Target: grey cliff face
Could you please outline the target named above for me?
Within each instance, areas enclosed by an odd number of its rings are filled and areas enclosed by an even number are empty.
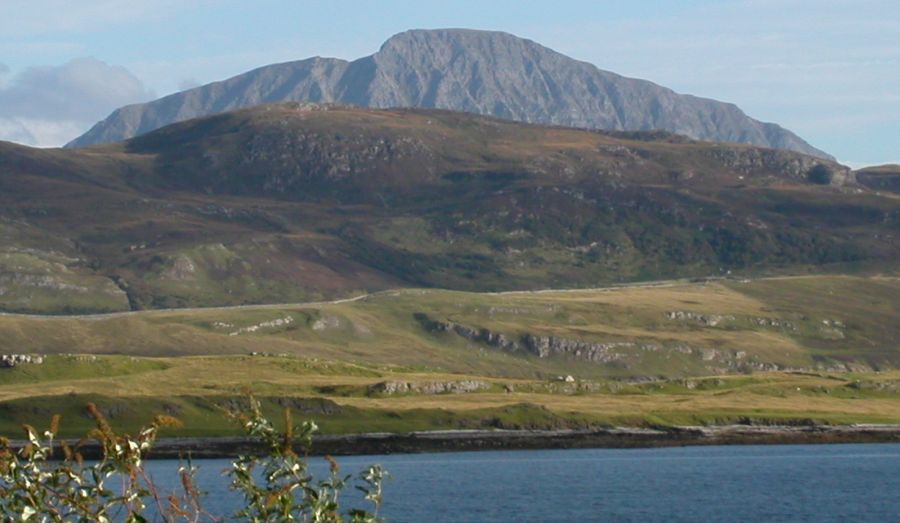
[[[482,114],[526,122],[610,130],[641,130],[660,129],[702,140],[736,142],[793,150],[825,158],[832,158],[781,127],[752,119],[734,105],[678,93],[651,82],[623,77],[570,58],[531,41],[505,33],[457,29],[408,31],[390,38],[376,54],[351,62],[330,58],[316,58],[266,66],[235,77],[164,97],[156,101],[120,108],[67,146],[78,147],[127,139],[172,123],[218,112],[267,103],[291,101],[350,104],[378,108],[399,107],[437,108]]]

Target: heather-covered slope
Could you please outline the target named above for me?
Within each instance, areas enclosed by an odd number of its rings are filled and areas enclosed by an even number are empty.
[[[229,79],[177,93],[152,102],[121,108],[68,145],[76,147],[123,140],[178,121],[265,103],[289,101],[333,102],[379,108],[396,107],[438,108],[495,116],[519,121],[611,130],[665,130],[703,140],[737,142],[798,151],[825,158],[829,156],[778,125],[760,122],[747,116],[735,105],[677,93],[651,82],[624,77],[573,59],[531,41],[505,33],[456,29],[407,31],[390,38],[376,54],[350,62],[338,59],[317,57],[299,61],[266,66]]]
[[[180,123],[120,144],[76,150],[41,150],[0,143],[0,308],[19,311],[63,312],[303,301],[393,287],[418,286],[471,290],[493,290],[594,286],[614,282],[674,277],[814,270],[895,270],[900,249],[897,198],[865,188],[844,166],[798,153],[747,146],[698,142],[665,133],[609,133],[530,125],[446,111],[380,110],[284,103]]]

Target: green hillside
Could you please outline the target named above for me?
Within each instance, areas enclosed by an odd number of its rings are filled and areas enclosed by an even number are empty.
[[[75,317],[0,315],[0,354],[42,354],[42,361],[0,369],[0,433],[15,434],[20,423],[41,424],[54,413],[63,413],[68,434],[79,434],[91,424],[81,409],[88,400],[97,403],[116,425],[131,431],[159,412],[183,418],[187,426],[171,434],[216,435],[237,433],[222,412],[251,391],[263,398],[270,414],[287,407],[318,422],[326,432],[395,431],[474,428],[578,428],[607,425],[647,426],[737,423],[900,423],[900,325],[895,321],[900,307],[900,279],[887,277],[811,276],[754,280],[682,281],[592,290],[501,293],[475,293],[422,289],[388,291],[341,302],[139,312]]]
[[[77,317],[0,316],[0,353],[117,354],[132,356],[246,355],[255,352],[317,358],[365,365],[397,365],[414,369],[508,377],[551,377],[563,373],[583,377],[683,376],[743,373],[768,370],[859,371],[900,367],[900,326],[895,320],[900,306],[900,279],[815,276],[744,281],[727,280],[698,283],[678,282],[595,290],[483,294],[421,289],[388,291],[338,303],[160,311]]]

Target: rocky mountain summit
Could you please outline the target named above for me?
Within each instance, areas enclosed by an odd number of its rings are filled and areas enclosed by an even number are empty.
[[[172,123],[230,110],[274,102],[301,101],[348,104],[376,108],[403,107],[436,108],[482,114],[525,122],[608,130],[665,130],[699,140],[748,143],[761,146],[792,150],[823,158],[832,158],[781,126],[752,119],[732,104],[678,93],[648,81],[624,77],[571,58],[526,39],[500,32],[457,29],[407,31],[388,39],[377,53],[354,61],[320,57],[266,66],[231,78],[167,96],[156,101],[120,108],[68,145],[74,147],[113,142],[137,136]]]

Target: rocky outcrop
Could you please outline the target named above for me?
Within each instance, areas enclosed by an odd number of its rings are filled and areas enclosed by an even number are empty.
[[[683,322],[696,323],[706,327],[720,327],[728,325],[738,320],[737,316],[711,313],[707,314],[688,311],[670,311],[666,313],[666,317],[670,320]],[[779,318],[763,317],[742,317],[741,321],[749,321],[752,325],[764,327],[795,331],[798,329],[793,322]]]
[[[44,357],[40,355],[20,354],[2,354],[0,357],[0,368],[12,368],[22,364],[30,364],[39,365],[44,363]]]
[[[424,313],[415,313],[414,318],[427,330],[433,332],[449,332],[454,333],[468,340],[473,341],[482,342],[509,352],[517,352],[525,350],[524,346],[519,342],[508,337],[505,334],[493,332],[487,329],[477,329],[456,323],[447,321],[440,321],[434,320]]]
[[[755,371],[766,372],[811,372],[816,371],[839,372],[857,372],[871,370],[869,366],[855,362],[817,361],[810,367],[787,365],[777,362],[760,361],[743,350],[725,348],[695,347],[679,343],[673,344],[633,341],[619,341],[601,342],[527,333],[517,336],[492,331],[485,328],[475,328],[450,321],[436,320],[423,313],[417,313],[413,316],[426,330],[436,333],[451,333],[473,342],[482,343],[506,352],[532,355],[541,358],[561,357],[601,364],[613,364],[627,368],[633,363],[638,362],[651,353],[665,353],[694,359],[714,375]],[[731,316],[704,315],[674,311],[667,314],[670,318],[705,322],[710,326],[718,325],[722,322],[736,320]],[[792,324],[766,318],[766,325],[794,329]],[[835,320],[828,320],[822,324],[824,328],[835,329]]]
[[[343,321],[339,317],[330,315],[326,315],[322,317],[317,319],[313,322],[311,326],[312,330],[317,331],[322,331],[331,329],[335,329],[341,327]]]
[[[667,319],[674,320],[696,322],[709,327],[715,327],[721,325],[726,322],[731,322],[735,320],[735,317],[731,315],[707,314],[703,314],[686,311],[671,311],[666,313]]]
[[[245,327],[243,327],[229,333],[229,336],[236,336],[247,333],[253,333],[259,331],[260,329],[284,327],[293,323],[294,321],[293,317],[289,316],[285,316],[285,317],[263,322]],[[226,325],[224,323],[216,322],[222,325]]]
[[[751,323],[759,326],[776,328],[780,328],[792,330],[796,330],[796,326],[791,322],[787,320],[782,320],[777,318],[759,317],[750,318]]]
[[[608,363],[621,360],[626,355],[616,350],[625,348],[647,351],[661,350],[661,346],[649,343],[637,343],[628,341],[606,342],[592,342],[545,335],[526,334],[516,337],[482,328],[478,329],[448,321],[437,321],[422,313],[416,313],[414,316],[426,330],[433,332],[449,332],[471,341],[480,342],[507,352],[529,354],[541,358],[557,356],[566,356],[598,363]]]
[[[567,356],[598,363],[607,363],[619,360],[623,357],[615,349],[626,348],[638,348],[646,350],[657,350],[659,346],[651,344],[637,344],[633,342],[608,342],[604,343],[570,339],[552,336],[527,334],[522,336],[522,343],[529,352],[541,358],[547,358],[553,356]]]
[[[614,342],[600,343],[549,336],[526,334],[516,338],[484,328],[478,329],[447,321],[436,321],[424,314],[418,312],[414,317],[428,330],[434,332],[447,332],[454,333],[470,341],[481,342],[504,351],[526,353],[542,358],[554,356],[569,356],[595,362],[606,363],[620,359],[621,355],[614,352],[614,348],[637,347],[646,350],[654,350],[659,347],[651,344],[641,345],[630,342]]]
[[[758,174],[776,172],[784,178],[800,182],[806,181],[822,185],[831,185],[840,186],[856,182],[856,176],[849,168],[832,162],[823,163],[815,157],[787,154],[779,150],[769,149],[729,147],[714,147],[705,150],[704,154],[721,163],[735,172],[751,177]]]
[[[369,386],[367,390],[367,394],[381,394],[385,395],[404,394],[422,394],[426,395],[471,393],[489,389],[491,385],[486,382],[478,380],[463,380],[459,381],[450,381],[442,382],[438,381],[424,382],[386,381],[380,382]]]
[[[831,157],[780,126],[751,119],[735,105],[678,93],[648,81],[623,77],[561,54],[535,43],[506,33],[453,29],[407,31],[390,38],[376,54],[353,61],[319,57],[263,67],[238,76],[171,95],[155,101],[123,107],[68,145],[77,147],[123,140],[179,121],[260,104],[286,101],[348,104],[378,108],[397,107],[439,108],[494,116],[525,122],[622,131],[665,130],[701,140],[736,142],[793,150],[824,158]],[[767,159],[735,158],[736,165],[751,165]]]
[[[818,336],[825,339],[834,340],[845,339],[844,329],[844,325],[841,321],[824,319],[819,326],[817,330]]]

